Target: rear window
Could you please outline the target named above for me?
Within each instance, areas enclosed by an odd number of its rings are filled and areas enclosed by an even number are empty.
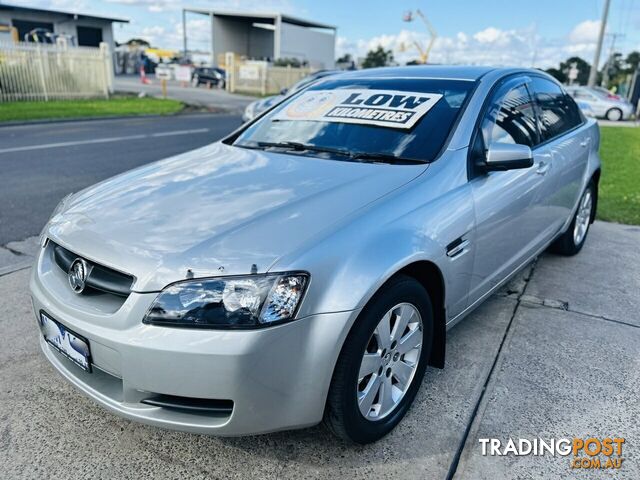
[[[390,155],[427,162],[433,161],[441,150],[475,83],[471,81],[430,79],[326,79],[305,90],[301,95],[311,92],[328,92],[340,89],[346,91],[336,93],[344,98],[346,92],[361,92],[354,102],[361,101],[367,102],[367,91],[373,91],[369,102],[371,115],[362,109],[360,116],[348,119],[325,121],[317,117],[311,121],[308,117],[292,119],[283,114],[295,101],[303,99],[298,94],[285,101],[262,119],[245,130],[234,141],[233,145],[254,148],[260,144],[292,142],[330,149],[348,150],[352,152]],[[408,118],[406,125],[393,125],[391,121],[380,121],[372,125],[377,109],[393,111],[393,106],[400,105],[400,109],[417,105],[426,98],[428,103],[418,106],[415,112],[402,112],[384,118],[400,122]]]
[[[540,122],[540,127],[543,141],[552,139],[572,129],[581,124],[583,120],[579,110],[575,102],[569,95],[565,94],[559,86],[548,80],[537,77],[533,77],[532,82],[533,91],[538,107],[538,115]]]

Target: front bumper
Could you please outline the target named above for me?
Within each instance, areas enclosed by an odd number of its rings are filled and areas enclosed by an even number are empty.
[[[131,293],[121,306],[99,302],[100,308],[92,308],[87,300],[72,292],[62,271],[56,271],[44,248],[31,277],[30,286],[35,312],[42,310],[66,326],[89,340],[94,368],[92,373],[85,372],[54,350],[41,337],[41,347],[46,357],[57,370],[86,395],[113,412],[135,421],[176,430],[219,435],[247,435],[314,425],[321,420],[334,366],[355,311],[314,315],[283,325],[261,330],[243,331],[190,330],[143,325],[140,321],[156,294]],[[231,413],[195,413],[144,404],[140,401],[159,394],[193,398],[233,401]]]

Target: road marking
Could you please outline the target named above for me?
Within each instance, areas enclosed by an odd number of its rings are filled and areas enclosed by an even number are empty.
[[[202,128],[200,129],[182,130],[178,131],[160,132],[152,134],[150,135],[153,137],[159,137],[179,135],[191,134],[208,132],[210,130],[207,128]]]
[[[103,138],[99,139],[83,140],[34,145],[15,147],[0,149],[0,154],[45,149],[84,145],[117,142],[150,138],[155,138],[169,136],[185,135],[209,132],[209,128],[199,128],[201,129],[180,130],[174,131],[160,132],[149,134],[141,134],[125,136]]]

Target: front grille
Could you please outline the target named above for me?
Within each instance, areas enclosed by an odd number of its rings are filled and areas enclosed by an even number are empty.
[[[91,290],[104,292],[123,297],[127,297],[131,293],[134,277],[114,270],[91,261],[79,256],[59,245],[51,241],[52,245],[55,263],[67,274],[73,262],[77,259],[82,258],[92,267],[86,280],[86,286],[84,292],[90,293]]]

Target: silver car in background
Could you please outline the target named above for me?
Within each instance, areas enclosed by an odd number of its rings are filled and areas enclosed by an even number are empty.
[[[633,105],[628,101],[622,97],[612,94],[604,89],[578,86],[568,86],[564,88],[574,99],[579,104],[584,104],[588,106],[589,110],[593,112],[596,117],[614,121],[628,120],[634,113]]]
[[[359,71],[329,77],[292,96],[259,119],[244,126],[220,142],[127,172],[64,199],[42,232],[41,247],[29,286],[41,331],[40,344],[47,359],[72,384],[102,406],[126,418],[166,428],[216,435],[247,435],[308,426],[323,421],[339,437],[363,444],[380,439],[400,422],[418,393],[427,366],[444,367],[446,332],[546,248],[568,256],[580,252],[595,215],[600,174],[599,131],[594,119],[586,119],[556,80],[537,70],[417,66]]]

